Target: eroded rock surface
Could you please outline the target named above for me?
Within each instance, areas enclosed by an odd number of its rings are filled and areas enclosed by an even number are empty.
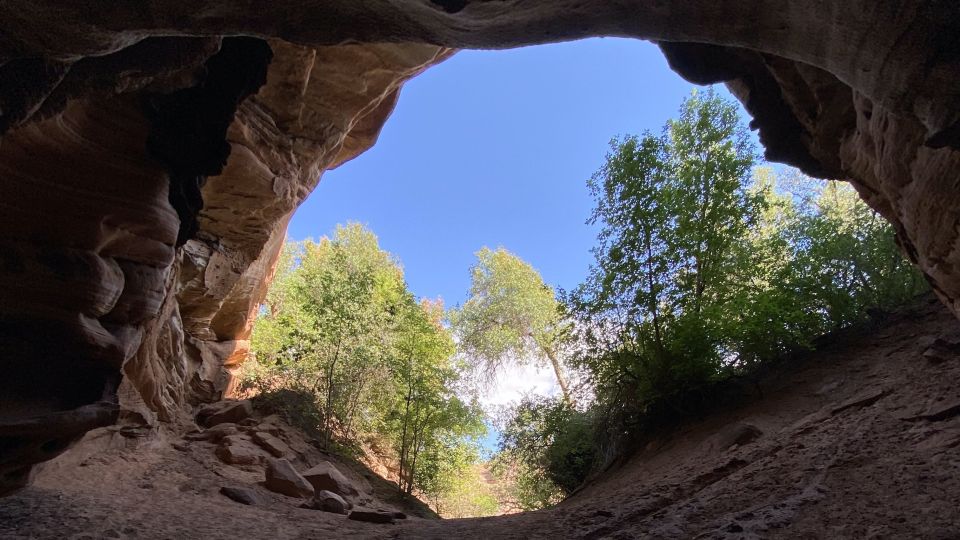
[[[0,198],[5,204],[0,223],[5,232],[0,270],[0,365],[9,376],[0,381],[0,437],[7,441],[0,456],[0,483],[15,487],[27,482],[31,464],[53,457],[87,429],[115,422],[121,409],[127,422],[188,422],[190,404],[219,400],[229,391],[233,373],[246,357],[254,314],[267,288],[291,212],[317,184],[322,171],[356,155],[371,145],[397,97],[402,81],[449,54],[444,48],[421,45],[354,45],[320,51],[274,41],[268,81],[257,96],[242,102],[226,134],[230,156],[219,175],[207,178],[199,190],[205,205],[196,217],[197,234],[177,248],[182,223],[169,199],[170,180],[164,166],[148,155],[146,144],[151,127],[139,98],[75,100],[51,119],[34,121],[6,134],[0,144]],[[93,414],[78,407],[106,399]],[[24,418],[37,427],[24,431]]]
[[[61,456],[40,471],[34,485],[0,501],[0,538],[103,538],[112,530],[127,538],[195,538],[232,540],[238,538],[502,539],[711,538],[957,538],[960,534],[956,508],[960,507],[960,415],[955,382],[960,376],[960,358],[933,365],[925,360],[917,337],[943,338],[958,330],[958,322],[935,300],[860,334],[848,333],[809,356],[781,365],[760,382],[764,397],[736,408],[722,410],[655,439],[629,461],[605,473],[554,509],[482,519],[425,520],[394,485],[373,476],[363,490],[374,496],[357,504],[357,509],[396,519],[394,524],[368,523],[299,506],[307,502],[263,489],[264,466],[227,466],[212,455],[214,444],[191,440],[183,450],[140,439],[116,443],[123,436],[103,427],[87,436],[76,449]],[[718,433],[743,433],[746,424],[764,433],[750,442],[719,448],[712,443]],[[219,492],[224,485],[254,491],[263,504],[246,506],[232,502]],[[308,446],[291,461],[301,471],[332,458]],[[842,405],[859,400],[880,385],[893,390],[880,400],[831,414]],[[337,459],[334,463],[356,486],[364,483],[365,472]],[[279,425],[278,436],[294,448],[304,436],[288,426]],[[820,390],[837,381],[846,381],[825,393]],[[94,446],[99,439],[108,437],[115,443]],[[411,515],[402,521],[397,510]]]
[[[321,173],[369,148],[393,108],[402,82],[451,54],[449,47],[508,47],[592,36],[631,36],[658,41],[674,70],[695,83],[725,82],[753,115],[769,158],[793,164],[816,176],[851,179],[866,201],[894,224],[901,244],[955,313],[960,312],[960,190],[960,4],[948,1],[879,3],[872,0],[624,1],[532,0],[520,3],[471,0],[278,1],[269,8],[217,0],[89,7],[16,0],[0,4],[0,229],[0,372],[0,492],[26,483],[32,464],[50,459],[86,430],[118,420],[140,424],[189,422],[189,406],[218,400],[230,393],[234,373],[247,354],[253,316],[267,287],[291,213],[315,186]]]

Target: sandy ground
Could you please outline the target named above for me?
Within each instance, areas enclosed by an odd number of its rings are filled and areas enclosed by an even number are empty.
[[[933,300],[875,330],[826,347],[770,376],[763,384],[765,398],[685,427],[651,444],[618,469],[609,472],[555,509],[518,515],[466,520],[434,520],[413,518],[386,526],[349,521],[342,516],[298,508],[299,501],[269,492],[256,485],[263,473],[220,464],[207,443],[184,444],[172,436],[137,437],[104,430],[60,458],[38,476],[36,485],[0,501],[0,538],[301,538],[478,539],[783,538],[960,538],[960,324]],[[261,506],[242,506],[217,493],[222,485],[251,485],[269,501]]]

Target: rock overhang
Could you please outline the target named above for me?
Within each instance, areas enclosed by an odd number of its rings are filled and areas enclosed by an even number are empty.
[[[372,146],[394,106],[403,82],[462,48],[502,48],[596,36],[622,36],[656,40],[676,72],[698,84],[725,82],[752,115],[769,159],[794,165],[815,176],[850,179],[867,202],[894,224],[900,244],[955,313],[960,309],[960,279],[957,224],[960,202],[960,5],[949,2],[876,3],[864,0],[823,2],[725,1],[442,1],[384,0],[361,3],[280,0],[267,9],[219,1],[184,3],[168,0],[144,6],[52,6],[19,0],[0,5],[0,174],[0,198],[10,210],[1,216],[5,257],[0,269],[0,364],[10,375],[0,403],[3,484],[21,485],[31,464],[50,458],[92,422],[114,422],[119,408],[126,422],[182,421],[185,408],[229,394],[232,374],[246,354],[253,316],[266,290],[290,214],[318,182],[320,174]],[[147,150],[150,125],[144,99],[202,88],[212,79],[209,62],[237,35],[266,43],[272,54],[265,81],[250,97],[234,101],[223,139],[229,152],[221,171],[196,171],[202,206],[173,204],[170,169]],[[60,425],[72,412],[95,402],[115,412],[86,416],[76,433]],[[51,427],[28,436],[12,427],[26,422]],[[177,239],[191,216],[197,222],[186,237]]]

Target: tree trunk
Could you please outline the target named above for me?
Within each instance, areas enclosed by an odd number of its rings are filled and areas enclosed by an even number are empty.
[[[562,372],[561,366],[555,354],[550,347],[542,346],[541,347],[548,358],[552,366],[563,395],[564,401],[571,407],[575,406],[567,384]]]
[[[404,416],[401,439],[401,443],[400,462],[398,476],[398,486],[401,492],[405,492],[404,483],[404,475],[407,468],[407,460],[409,449],[407,439],[407,432],[410,419],[410,405],[413,394],[413,385],[412,380],[408,383],[408,392],[406,398]]]

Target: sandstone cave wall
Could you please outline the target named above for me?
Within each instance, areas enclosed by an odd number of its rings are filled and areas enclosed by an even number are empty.
[[[279,0],[268,9],[219,1],[89,5],[16,0],[0,4],[0,223],[0,370],[8,376],[0,385],[0,485],[25,483],[31,464],[54,456],[85,430],[117,419],[145,423],[178,421],[187,404],[220,398],[249,347],[250,325],[269,278],[292,211],[315,186],[321,173],[373,145],[404,81],[451,54],[449,47],[508,47],[593,36],[629,36],[656,40],[677,72],[696,83],[726,82],[752,115],[769,158],[795,165],[815,176],[850,179],[868,202],[894,224],[901,244],[955,313],[960,313],[960,253],[957,229],[960,195],[960,3],[945,1],[877,2],[870,0],[575,1],[373,0],[366,2]]]

